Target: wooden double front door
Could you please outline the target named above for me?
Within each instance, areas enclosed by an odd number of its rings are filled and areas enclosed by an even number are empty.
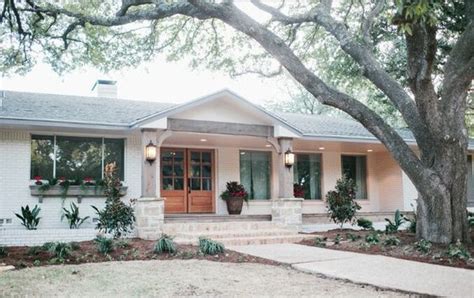
[[[192,149],[174,149],[162,148],[161,151],[160,175],[161,183],[161,196],[165,198],[165,213],[213,213],[215,209],[214,204],[214,150]]]

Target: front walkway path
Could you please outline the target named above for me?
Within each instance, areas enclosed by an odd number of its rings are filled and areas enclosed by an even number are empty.
[[[383,288],[397,289],[403,291],[440,296],[463,297],[472,297],[474,293],[474,271],[470,270],[443,266],[411,261],[376,255],[371,255],[326,249],[295,244],[271,244],[267,245],[235,246],[228,249],[251,255],[289,264],[295,269],[311,273],[322,274],[329,277],[349,280],[353,282],[373,285]]]

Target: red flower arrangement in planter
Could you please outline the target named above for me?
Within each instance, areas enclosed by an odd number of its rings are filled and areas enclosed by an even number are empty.
[[[84,185],[85,185],[89,186],[94,185],[93,179],[90,177],[86,177],[82,180],[84,181]]]
[[[43,185],[43,182],[41,181],[42,179],[42,177],[38,175],[39,176],[35,176],[34,178],[35,182],[35,185]]]
[[[221,198],[226,201],[229,214],[240,214],[242,210],[243,201],[248,201],[248,194],[243,185],[234,181],[230,181],[232,182],[227,182],[226,186],[226,190],[221,194]]]
[[[305,192],[305,190],[304,190],[303,186],[302,186],[298,184],[294,184],[294,197],[297,198],[304,198]]]
[[[58,180],[60,186],[64,186],[65,185],[67,180],[66,179],[63,175],[62,177],[59,177]]]

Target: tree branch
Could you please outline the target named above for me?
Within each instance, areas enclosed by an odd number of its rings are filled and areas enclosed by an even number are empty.
[[[232,5],[214,5],[204,1],[192,0],[190,2],[208,15],[212,17],[220,19],[237,30],[249,36],[255,40],[269,53],[274,57],[288,70],[291,75],[322,103],[328,105],[335,107],[347,113],[357,120],[384,144],[405,171],[415,183],[420,182],[430,183],[438,177],[433,171],[424,167],[416,155],[395,130],[391,127],[376,113],[360,102],[346,94],[340,92],[327,86],[322,80],[313,73],[307,69],[289,47],[285,44],[283,40],[238,9],[238,8]]]
[[[385,6],[385,0],[377,0],[377,1],[374,7],[365,20],[362,24],[362,34],[364,42],[368,45],[372,43],[370,39],[370,31],[372,28],[375,21],[375,18],[380,15],[380,14],[383,10]]]

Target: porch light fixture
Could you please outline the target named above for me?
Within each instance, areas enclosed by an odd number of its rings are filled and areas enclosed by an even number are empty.
[[[317,149],[321,150],[325,150],[325,147],[320,147]]]
[[[156,160],[157,154],[157,146],[152,143],[152,141],[150,141],[148,145],[145,146],[145,158],[150,164],[150,165]]]
[[[367,152],[373,152],[373,150],[372,149],[368,149]]]
[[[295,156],[293,152],[289,149],[285,152],[285,166],[289,168],[293,166],[295,161]]]

